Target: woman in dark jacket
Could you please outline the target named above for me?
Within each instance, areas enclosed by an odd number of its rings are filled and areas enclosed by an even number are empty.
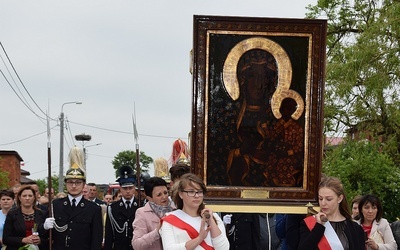
[[[323,177],[319,185],[318,195],[321,211],[316,215],[305,218],[300,224],[300,240],[298,249],[304,250],[302,249],[312,250],[317,249],[321,250],[330,249],[359,250],[365,250],[365,244],[364,233],[361,227],[357,223],[352,220],[346,197],[344,193],[343,185],[339,179],[334,177]]]
[[[17,195],[17,207],[9,211],[6,218],[3,235],[3,243],[7,246],[6,250],[16,250],[21,247],[27,245],[36,245],[41,249],[48,249],[48,234],[43,228],[43,224],[46,218],[46,214],[41,210],[35,207],[36,201],[36,197],[34,189],[30,186],[22,186]],[[40,234],[36,235],[32,232],[37,232]]]

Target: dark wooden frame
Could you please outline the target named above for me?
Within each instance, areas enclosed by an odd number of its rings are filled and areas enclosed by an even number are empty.
[[[316,203],[318,183],[320,179],[323,142],[322,130],[323,116],[323,101],[326,37],[326,20],[261,18],[246,17],[194,16],[193,65],[193,98],[191,144],[191,163],[192,171],[203,179],[208,189],[206,201],[208,204],[238,206],[242,205],[281,206],[303,206],[309,202]],[[216,91],[216,86],[222,84],[223,69],[219,60],[226,60],[228,52],[239,42],[248,38],[266,38],[272,40],[286,51],[293,66],[290,70],[294,80],[300,70],[303,70],[299,79],[303,79],[300,88],[303,92],[304,104],[303,120],[304,128],[304,169],[303,184],[299,187],[285,187],[231,186],[221,181],[221,183],[210,183],[209,175],[214,168],[226,160],[226,152],[220,149],[221,159],[217,159],[213,147],[214,143],[209,140],[208,136],[215,129],[208,123],[215,116],[221,116],[221,109],[213,106],[210,96],[214,95],[209,91]],[[306,52],[306,66],[296,67],[296,61],[293,56],[299,48]],[[214,152],[211,166],[210,152]],[[296,39],[300,39],[298,45]],[[271,50],[277,49],[272,46]]]

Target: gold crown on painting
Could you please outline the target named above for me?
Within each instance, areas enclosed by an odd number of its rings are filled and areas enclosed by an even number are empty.
[[[244,65],[240,68],[241,72],[251,67],[251,65],[259,65],[266,64],[267,68],[268,68],[273,71],[277,70],[275,58],[268,52],[264,50],[250,50],[244,54],[240,60],[243,60],[242,64]]]

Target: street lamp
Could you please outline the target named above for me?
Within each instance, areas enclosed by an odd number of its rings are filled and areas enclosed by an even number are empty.
[[[83,103],[78,101],[75,101],[71,102],[67,102],[63,103],[61,107],[60,120],[60,154],[59,181],[58,192],[63,192],[63,184],[64,176],[63,177],[64,168],[63,166],[64,160],[64,116],[63,109],[64,105],[71,104],[81,104]]]
[[[98,143],[96,144],[85,146],[83,147],[84,157],[84,163],[86,169],[86,163],[87,157],[86,148],[96,146],[102,145],[102,143]],[[87,172],[87,169],[86,170]]]

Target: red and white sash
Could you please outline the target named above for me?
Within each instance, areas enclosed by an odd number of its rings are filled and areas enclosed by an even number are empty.
[[[318,248],[321,250],[344,250],[343,246],[340,241],[340,240],[329,221],[324,224],[325,228],[325,230],[324,234],[318,244]],[[305,222],[310,231],[312,230],[317,222],[314,216],[309,216],[304,219]]]
[[[165,221],[181,229],[186,231],[191,239],[197,238],[199,234],[197,230],[195,229],[189,224],[182,220],[176,216],[172,214],[169,214],[161,219],[161,224],[164,220]],[[200,244],[200,246],[207,250],[213,250],[215,249],[211,246],[210,246],[203,240]]]

